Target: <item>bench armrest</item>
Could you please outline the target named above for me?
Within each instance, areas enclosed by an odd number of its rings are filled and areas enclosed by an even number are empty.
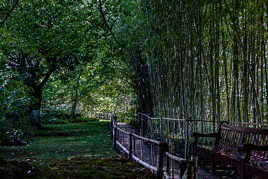
[[[216,138],[217,141],[217,139],[218,133],[211,133],[207,134],[199,133],[194,133],[193,132],[192,137],[194,137],[194,140],[192,148],[192,153],[196,155],[197,154],[197,150],[198,138],[201,137],[207,137]]]

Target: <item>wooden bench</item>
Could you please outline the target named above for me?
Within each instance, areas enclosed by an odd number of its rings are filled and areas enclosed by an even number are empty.
[[[230,169],[234,169],[235,175],[242,179],[257,176],[261,178],[268,178],[268,129],[254,127],[231,126],[228,122],[224,122],[220,124],[220,125],[217,133],[207,134],[193,133],[194,140],[193,149],[193,154],[202,155],[201,157],[211,160],[212,164],[212,170],[214,174],[218,169],[225,170]],[[215,138],[215,144],[212,149],[208,149],[198,146],[198,139],[203,137]]]

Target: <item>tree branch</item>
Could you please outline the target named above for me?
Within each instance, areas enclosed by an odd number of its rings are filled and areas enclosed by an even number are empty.
[[[39,89],[42,89],[45,84],[48,80],[52,73],[56,70],[56,66],[53,66],[48,72],[45,76],[43,80],[42,81],[38,86]]]
[[[111,34],[116,43],[120,45],[121,46],[123,46],[117,39],[115,36],[115,35],[112,30],[112,29],[109,25],[106,19],[105,15],[103,11],[102,4],[102,0],[98,0],[99,4],[99,9],[105,25],[108,30]]]
[[[11,14],[12,12],[15,8],[19,2],[19,0],[16,0],[16,1],[5,17],[0,23],[0,29],[4,24],[5,22]]]

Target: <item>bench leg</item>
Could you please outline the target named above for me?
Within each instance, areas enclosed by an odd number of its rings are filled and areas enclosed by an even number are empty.
[[[238,168],[239,179],[250,179],[253,177],[250,176],[246,176],[245,171],[245,161],[243,160],[240,161],[240,166]]]
[[[240,167],[238,169],[239,178],[242,179],[244,179],[244,169],[243,162],[240,162]]]
[[[215,176],[216,170],[216,161],[215,156],[214,154],[212,161],[212,174],[214,174]]]
[[[215,175],[216,173],[216,166],[214,160],[212,163],[212,174]]]

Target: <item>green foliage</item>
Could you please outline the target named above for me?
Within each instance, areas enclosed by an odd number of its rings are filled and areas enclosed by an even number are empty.
[[[27,96],[30,101],[31,108],[39,109],[42,98],[43,88],[53,72],[57,79],[66,77],[65,74],[77,73],[76,66],[81,66],[77,69],[82,69],[79,74],[84,73],[88,64],[93,58],[98,39],[106,35],[100,26],[100,18],[98,14],[99,11],[93,2],[86,3],[74,1],[52,1],[47,0],[35,2],[27,1],[22,1],[11,15],[5,26],[0,29],[1,33],[0,52],[1,63],[2,67],[7,69],[1,72],[8,78],[21,83],[29,89]],[[70,75],[66,78],[71,78],[76,75]],[[87,92],[82,88],[84,94]],[[8,75],[8,73],[13,76]]]
[[[13,130],[1,131],[2,132],[3,132],[1,136],[1,144],[4,145],[8,144],[11,145],[15,145],[19,143],[22,139],[23,138],[23,134],[22,130],[18,129],[19,130],[15,129],[11,129]]]
[[[24,115],[28,115],[24,112],[27,111],[27,107],[29,103],[29,98],[27,95],[28,88],[20,81],[12,80],[15,78],[20,76],[17,73],[7,72],[3,68],[0,72],[1,77],[0,78],[0,118],[8,118],[12,117],[12,115],[16,118],[20,118],[26,116]]]
[[[267,123],[268,98],[267,77],[268,72],[267,63],[267,28],[266,21],[268,4],[263,1],[256,2],[252,0],[244,1],[204,1],[200,0],[194,1],[149,1],[129,0],[121,3],[119,9],[120,13],[116,31],[118,36],[127,45],[122,56],[130,65],[130,73],[139,72],[138,60],[143,59],[150,69],[151,79],[150,92],[153,96],[155,115],[168,116],[177,118],[182,117],[188,119],[213,120],[218,121],[223,120]],[[131,78],[141,82],[141,74]],[[146,95],[146,91],[140,95],[136,92],[138,96]]]
[[[94,112],[98,112],[111,113],[115,111],[123,111],[127,110],[133,106],[133,97],[134,99],[133,89],[130,87],[128,79],[120,79],[121,71],[117,71],[117,66],[113,64],[116,59],[112,58],[111,57],[111,61],[106,62],[110,64],[104,64],[98,60],[101,59],[96,59],[86,67],[82,66],[77,66],[73,72],[65,73],[64,78],[57,78],[57,76],[52,75],[51,79],[45,88],[43,103],[44,108],[47,110],[51,110],[56,108],[65,112],[71,114],[73,105],[76,104],[76,113],[84,116],[88,116],[94,114]],[[116,64],[120,67],[124,64]]]
[[[4,112],[22,114],[24,115],[19,118],[26,118],[30,119],[30,111],[39,109],[42,103],[42,109],[41,113],[48,111],[63,111],[67,115],[57,116],[57,114],[41,116],[44,123],[68,123],[66,119],[78,115],[88,116],[97,111],[102,112],[127,112],[134,104],[134,93],[130,84],[129,75],[125,72],[128,67],[124,60],[120,60],[121,53],[117,53],[123,48],[113,40],[112,33],[108,31],[107,26],[114,24],[118,21],[118,9],[119,1],[102,1],[104,15],[108,24],[104,24],[97,1],[57,1],[44,0],[40,1],[21,1],[11,14],[7,21],[0,29],[0,70],[1,77],[0,100],[0,112]],[[11,7],[12,3],[3,2],[0,7],[6,11]],[[55,117],[55,121],[51,120]]]

